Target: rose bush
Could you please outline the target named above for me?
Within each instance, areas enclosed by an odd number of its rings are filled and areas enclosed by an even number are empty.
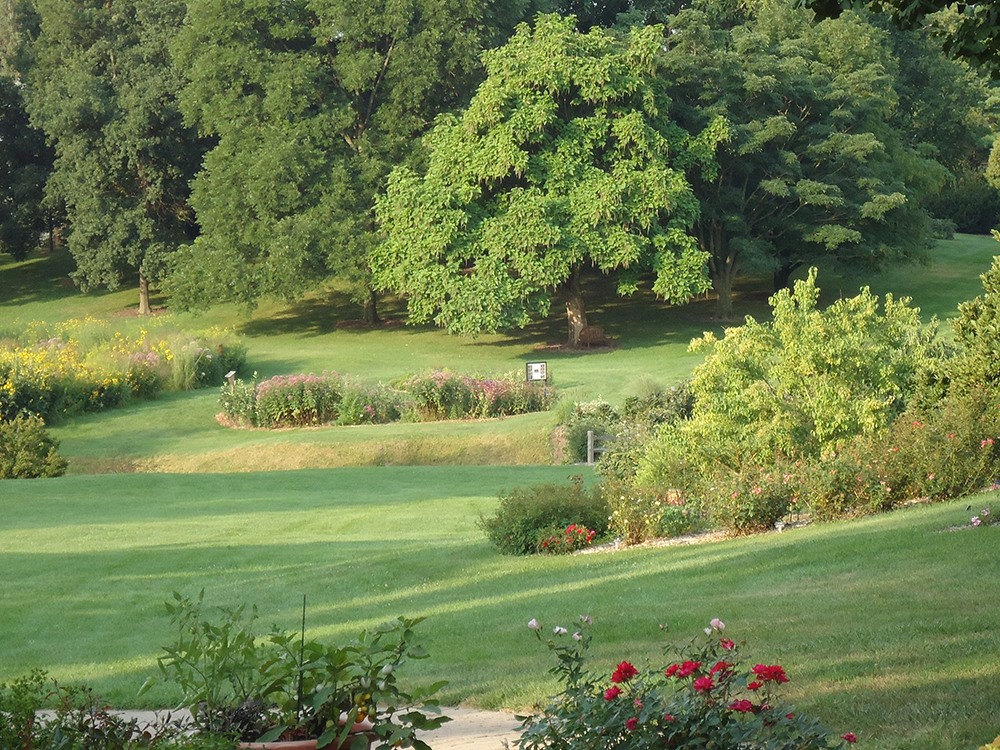
[[[537,619],[528,625],[556,656],[559,664],[552,670],[563,681],[563,690],[541,712],[523,718],[523,732],[516,745],[521,750],[628,750],[702,748],[738,748],[745,750],[820,750],[843,747],[858,740],[852,732],[838,736],[814,720],[802,716],[780,700],[779,688],[790,680],[782,665],[758,663],[746,668],[741,646],[723,635],[725,624],[716,617],[705,629],[705,633],[678,650],[667,666],[641,669],[624,659],[611,672],[587,670],[585,654],[591,641],[589,616],[581,616],[577,629],[570,637],[568,628],[556,626],[547,640]]]

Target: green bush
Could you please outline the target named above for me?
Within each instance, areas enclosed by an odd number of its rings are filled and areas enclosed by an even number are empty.
[[[836,453],[805,464],[797,472],[793,486],[798,503],[808,509],[815,520],[825,520],[866,515],[891,509],[900,496],[899,485],[893,482],[881,448],[883,439],[860,438]]]
[[[33,478],[62,476],[65,472],[68,463],[57,453],[58,443],[49,436],[42,418],[36,415],[30,416],[19,416],[9,420],[0,419],[0,479],[13,478]]]
[[[568,415],[561,420],[565,427],[568,457],[575,462],[585,462],[588,458],[588,432],[592,431],[597,435],[606,436],[615,434],[619,418],[618,413],[612,405],[603,399],[576,403]]]
[[[599,489],[585,487],[581,478],[575,478],[568,484],[543,484],[515,489],[500,496],[495,515],[480,518],[478,524],[490,542],[503,554],[531,554],[537,551],[540,540],[552,535],[554,530],[564,529],[573,524],[593,530],[598,538],[608,530],[608,507]]]
[[[791,475],[780,470],[752,465],[747,465],[736,471],[721,469],[705,479],[703,489],[707,511],[714,524],[734,534],[749,534],[770,530],[794,507],[797,490]]]
[[[442,369],[428,374],[412,377],[399,384],[400,389],[408,394],[406,418],[412,421],[432,421],[452,419],[501,417],[550,409],[554,400],[554,390],[550,387],[535,383],[526,383],[517,372],[497,377],[465,376]]]
[[[1000,397],[994,389],[981,387],[965,391],[954,389],[938,403],[929,408],[909,410],[897,419],[885,436],[883,444],[871,450],[884,457],[887,480],[897,496],[906,499],[921,497],[944,499],[961,496],[976,491],[993,482],[1000,476]]]
[[[392,391],[383,385],[367,386],[344,382],[337,421],[338,425],[381,424],[396,421],[401,418],[403,394]]]

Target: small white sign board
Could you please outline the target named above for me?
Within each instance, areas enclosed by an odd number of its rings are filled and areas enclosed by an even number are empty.
[[[530,362],[525,365],[526,373],[526,382],[543,381],[547,381],[547,362]]]

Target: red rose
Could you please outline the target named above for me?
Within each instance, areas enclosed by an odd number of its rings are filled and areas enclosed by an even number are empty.
[[[638,717],[632,717],[627,720],[625,724],[626,728],[630,731],[634,731],[638,724]]]
[[[612,683],[617,683],[626,682],[637,675],[638,673],[637,669],[627,661],[623,661],[618,664],[611,678]]]
[[[680,667],[680,665],[675,663],[667,667],[665,671],[665,676],[672,677],[676,674]]]
[[[743,713],[747,713],[753,710],[753,705],[751,701],[744,699],[734,701],[729,706],[729,708],[734,711]]]
[[[684,678],[689,676],[696,672],[701,666],[701,662],[689,661],[685,661],[679,668],[676,673],[676,677]]]
[[[770,665],[758,664],[753,667],[752,671],[758,678],[764,682],[773,682],[784,683],[789,681],[784,669],[779,665]]]
[[[711,669],[709,673],[713,675],[719,672],[723,672],[724,673],[732,668],[733,664],[723,661],[718,661]]]
[[[758,681],[755,681],[747,684],[747,689],[751,691],[756,691],[762,687],[762,683]]]
[[[708,676],[703,676],[694,680],[692,686],[695,691],[706,693],[711,691],[716,686],[712,678]]]
[[[841,736],[845,741],[852,744],[857,742],[857,736],[853,733],[849,732],[842,735]]]
[[[725,650],[729,651],[735,649],[735,644],[733,640],[729,639],[720,639],[720,646]]]
[[[610,701],[615,699],[621,694],[621,690],[617,686],[613,686],[605,691],[603,696],[606,701]]]
[[[674,716],[673,715],[668,713],[664,717],[664,721],[668,722],[672,722],[676,720]]]

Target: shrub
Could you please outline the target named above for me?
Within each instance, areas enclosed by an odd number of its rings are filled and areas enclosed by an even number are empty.
[[[857,439],[841,450],[817,460],[803,464],[796,474],[793,489],[799,504],[808,508],[817,521],[871,514],[892,509],[900,494],[898,485],[891,480],[888,468],[878,448],[881,439]]]
[[[991,269],[981,276],[984,294],[960,305],[958,315],[953,322],[954,333],[958,352],[946,365],[946,370],[954,388],[965,389],[1000,386],[1000,255],[994,259]]]
[[[872,450],[884,457],[887,479],[895,494],[905,498],[920,497],[942,499],[960,496],[978,490],[994,481],[1000,473],[1000,395],[993,389],[979,387],[969,390],[954,389],[933,407],[909,410],[893,423],[882,444]]]
[[[599,537],[606,532],[608,524],[608,508],[598,488],[586,488],[581,478],[577,477],[567,484],[543,484],[515,489],[500,496],[498,508],[493,516],[480,518],[478,524],[490,542],[503,554],[530,554],[536,552],[541,539],[551,536],[554,529],[564,529],[572,524],[585,527]]]
[[[622,659],[612,672],[587,670],[586,655],[590,642],[590,617],[582,616],[571,637],[568,628],[557,626],[552,630],[556,637],[544,641],[558,660],[552,671],[563,683],[561,692],[541,711],[523,720],[523,731],[515,745],[521,750],[614,748],[618,750],[645,750],[649,748],[794,748],[798,750],[820,750],[843,747],[858,740],[852,732],[839,736],[781,702],[780,687],[791,679],[779,664],[756,663],[743,657],[743,647],[721,634],[726,624],[714,618],[702,635],[677,650],[669,665],[641,669]],[[528,625],[542,641],[540,624],[533,619]]]
[[[65,472],[68,463],[57,453],[58,443],[49,436],[41,416],[19,416],[9,420],[0,419],[0,479],[13,478],[33,478],[62,476]]]
[[[392,391],[383,385],[367,386],[345,382],[339,406],[339,414],[336,424],[345,425],[370,424],[382,424],[398,420],[402,412],[402,394]]]
[[[88,750],[130,750],[142,748],[172,748],[190,750],[222,750],[234,747],[231,739],[219,736],[193,735],[178,722],[167,721],[151,725],[114,713],[88,686],[63,686],[48,678],[45,672],[38,670],[0,686],[0,748],[58,748]],[[46,709],[49,713],[42,719],[37,713]]]
[[[793,481],[794,476],[775,469],[749,464],[736,471],[721,468],[706,481],[705,500],[709,515],[715,524],[735,534],[748,534],[769,530],[784,517],[795,504],[797,489]]]
[[[41,322],[30,323],[15,340],[5,341],[0,346],[0,418],[12,418],[20,414],[38,414],[49,422],[69,416],[116,407],[128,403],[133,397],[152,398],[164,387],[188,388],[222,382],[224,373],[242,367],[246,349],[216,331],[195,337],[171,335],[157,337],[143,329],[134,337],[112,329],[108,321],[68,320],[53,327]]]

